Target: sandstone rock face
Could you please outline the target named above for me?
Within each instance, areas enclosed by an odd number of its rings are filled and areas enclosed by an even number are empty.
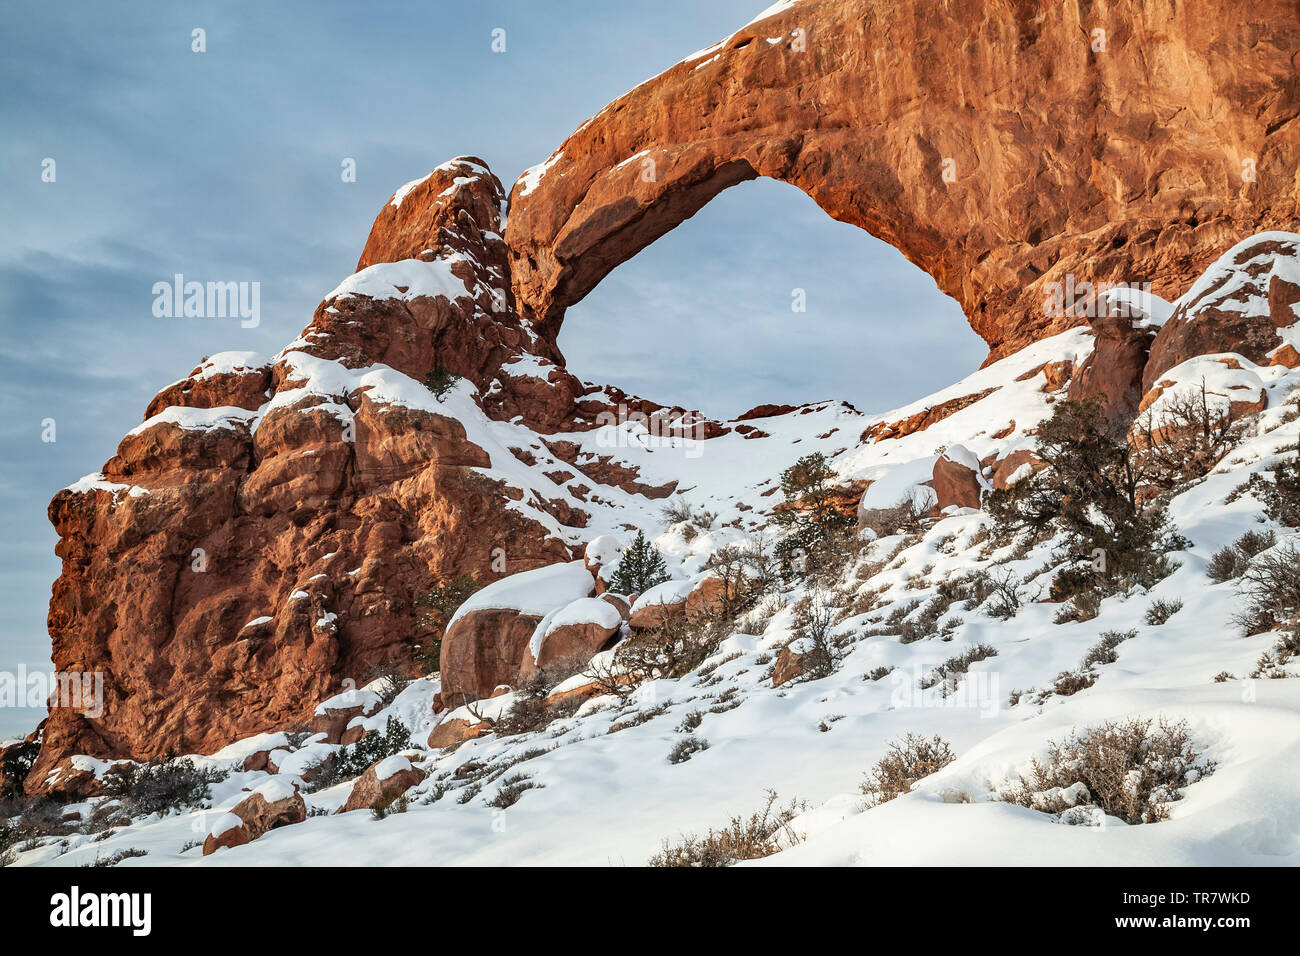
[[[332,695],[345,677],[360,681],[375,666],[404,655],[423,633],[414,598],[438,581],[466,572],[493,578],[492,549],[509,548],[513,570],[568,560],[569,547],[508,502],[501,483],[480,473],[490,458],[418,383],[439,363],[486,390],[506,394],[495,376],[503,360],[550,346],[521,326],[511,309],[495,311],[508,284],[501,220],[501,184],[472,161],[457,161],[381,213],[361,263],[373,263],[327,296],[298,340],[272,360],[241,352],[212,356],[150,403],[150,418],[126,436],[104,470],[55,495],[48,513],[59,534],[63,573],[54,586],[48,621],[57,669],[106,672],[102,715],[93,719],[67,708],[52,711],[29,790],[41,790],[49,772],[68,754],[145,758],[165,752],[211,751],[241,736],[307,720],[313,703]],[[374,369],[384,365],[414,380]]]
[[[373,692],[361,691],[352,691],[338,695],[317,706],[307,729],[313,734],[324,734],[323,742],[333,744],[343,743],[349,744],[355,741],[344,739],[350,722],[357,717],[368,717],[380,709],[381,703],[379,696]]]
[[[1290,0],[1223,0],[1197,5],[1122,3],[1096,10],[1073,4],[997,2],[935,4],[918,0],[804,0],[756,22],[641,85],[602,110],[513,186],[508,231],[512,283],[522,311],[545,335],[613,268],[699,210],[724,188],[760,175],[803,188],[832,218],[858,225],[895,246],[960,304],[996,357],[1082,320],[1043,308],[1051,282],[1152,281],[1157,295],[1178,294],[1228,243],[1264,228],[1287,228],[1296,218],[1300,137],[1295,51],[1300,48],[1300,10]]]
[[[978,509],[981,505],[982,493],[985,486],[980,474],[980,463],[974,455],[962,446],[952,446],[935,463],[932,475],[932,484],[936,497],[935,511],[940,512],[949,507],[972,508]]]
[[[1172,368],[1198,356],[1219,353],[1236,353],[1260,365],[1266,365],[1287,346],[1280,332],[1300,324],[1300,234],[1275,232],[1254,236],[1233,246],[1182,296],[1172,316],[1155,337],[1142,378],[1143,392],[1149,392]]]
[[[1132,422],[1142,395],[1142,377],[1156,329],[1136,322],[1130,317],[1109,313],[1092,321],[1096,344],[1094,350],[1070,382],[1069,399],[1074,401],[1096,399],[1108,419],[1118,424]]]
[[[406,757],[394,756],[379,761],[369,767],[354,783],[348,799],[337,812],[344,813],[352,810],[373,808],[419,784],[425,777],[424,771],[414,767]]]

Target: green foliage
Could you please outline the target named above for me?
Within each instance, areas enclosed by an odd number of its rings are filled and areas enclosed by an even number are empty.
[[[817,452],[800,458],[781,474],[780,485],[785,501],[774,513],[772,521],[787,532],[773,550],[781,563],[782,574],[788,578],[795,573],[795,560],[819,551],[850,528],[853,519],[837,509],[836,476],[823,453]]]
[[[483,586],[471,574],[463,574],[449,581],[439,583],[431,590],[420,594],[415,602],[421,613],[420,623],[428,632],[422,639],[415,656],[415,662],[422,676],[438,672],[442,638],[447,624],[457,609],[474,593]]]
[[[1265,479],[1261,474],[1254,474],[1249,479],[1248,488],[1263,504],[1268,517],[1288,527],[1300,527],[1300,446],[1297,446],[1297,453],[1294,457],[1280,461],[1266,471],[1272,480]]]
[[[104,776],[104,789],[108,795],[122,801],[132,816],[146,816],[155,813],[165,816],[172,812],[180,813],[186,810],[204,807],[210,796],[210,785],[224,779],[225,773],[211,769],[199,769],[190,758],[154,759],[142,764],[120,764]]]
[[[335,780],[343,780],[358,776],[375,763],[410,747],[410,730],[397,719],[390,716],[382,733],[370,733],[349,747],[345,747],[334,753],[331,759],[331,770]]]
[[[610,591],[624,595],[641,594],[650,588],[670,579],[664,559],[645,537],[642,532],[638,531],[635,540],[626,550],[609,580],[608,585]]]
[[[1171,527],[1164,502],[1143,492],[1148,486],[1140,457],[1108,421],[1095,400],[1059,402],[1051,419],[1040,428],[1035,453],[1050,466],[989,496],[987,506],[1003,538],[1029,531],[1040,537],[1059,529],[1066,533],[1065,557],[1073,563],[1052,580],[1052,597],[1060,601],[1086,592],[1111,593],[1132,585],[1152,586],[1175,567],[1164,555],[1187,544]]]
[[[8,750],[0,762],[0,799],[16,798],[22,794],[24,782],[39,753],[39,744],[35,742],[26,742]]]
[[[434,395],[437,400],[441,403],[460,380],[462,376],[439,364],[426,374],[425,385]]]

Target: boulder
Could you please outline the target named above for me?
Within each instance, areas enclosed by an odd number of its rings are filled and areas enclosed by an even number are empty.
[[[949,448],[938,458],[933,467],[932,482],[936,500],[932,510],[937,514],[950,507],[971,508],[978,509],[981,505],[982,494],[986,487],[978,458],[963,446],[956,445]]]
[[[772,679],[775,688],[805,675],[809,670],[812,660],[812,655],[803,640],[796,640],[785,646],[778,654],[773,666]]]
[[[651,630],[657,628],[666,617],[685,613],[687,600],[694,586],[690,580],[672,580],[655,586],[648,589],[636,599],[631,608],[629,623],[634,630]]]
[[[295,784],[292,788],[279,780],[271,780],[257,788],[226,814],[220,817],[204,841],[203,856],[209,855],[223,846],[233,846],[251,842],[273,829],[302,822],[306,817],[306,805]]]
[[[475,739],[492,731],[492,724],[488,721],[473,721],[448,716],[435,726],[428,735],[427,744],[431,750],[439,750],[457,746],[467,740]]]
[[[472,595],[452,617],[442,641],[440,663],[443,699],[451,706],[458,706],[469,700],[486,698],[501,684],[517,684],[524,653],[539,623],[549,614],[581,598],[590,597],[594,591],[594,579],[581,560],[544,567],[502,578]]]
[[[603,597],[581,598],[550,614],[538,624],[524,652],[519,674],[521,680],[527,680],[539,671],[557,667],[570,669],[582,666],[607,645],[619,632],[624,621],[624,615],[613,601]]]
[[[414,767],[406,756],[396,755],[381,760],[372,765],[354,782],[348,799],[337,812],[344,813],[352,810],[373,808],[394,798],[420,783],[426,775],[424,771]]]
[[[335,695],[316,707],[309,725],[309,731],[314,734],[324,734],[323,742],[336,744],[355,742],[343,739],[348,730],[348,726],[354,718],[371,716],[383,706],[379,695],[371,691],[351,690]]]

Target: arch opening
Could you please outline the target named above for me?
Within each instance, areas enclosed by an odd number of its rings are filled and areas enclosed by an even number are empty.
[[[580,301],[567,308],[557,341],[570,371],[582,379],[615,385],[652,400],[698,408],[707,415],[728,419],[759,404],[797,404],[828,399],[848,401],[863,411],[886,411],[944,387],[977,369],[987,353],[987,344],[970,328],[958,303],[938,289],[932,277],[905,258],[896,248],[855,226],[832,219],[800,188],[775,179],[757,178],[723,189],[696,213],[613,269]]]

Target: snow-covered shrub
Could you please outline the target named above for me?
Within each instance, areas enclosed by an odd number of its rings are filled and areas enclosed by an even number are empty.
[[[679,529],[684,539],[689,542],[702,533],[707,533],[712,527],[717,518],[717,514],[702,507],[694,508],[683,498],[678,497],[670,500],[662,509],[661,513],[668,526]]]
[[[821,452],[802,457],[780,474],[780,487],[785,500],[773,514],[772,523],[785,531],[785,536],[777,543],[775,551],[785,576],[792,577],[800,573],[813,573],[831,566],[842,567],[843,562],[835,560],[843,550],[854,520],[839,509],[835,482],[837,475]]]
[[[836,659],[836,649],[832,643],[830,635],[835,617],[835,609],[826,602],[823,595],[809,593],[795,605],[791,645],[797,645],[800,656],[800,669],[805,680],[815,680],[827,677],[834,671]]]
[[[875,509],[864,510],[861,515],[861,524],[864,529],[871,530],[878,537],[887,537],[899,533],[912,534],[921,531],[930,518],[930,498],[917,493],[907,493],[891,506]]]
[[[997,650],[986,643],[981,643],[970,648],[961,654],[948,659],[933,669],[919,684],[922,690],[940,687],[945,697],[953,692],[972,664],[996,656]]]
[[[1300,527],[1300,446],[1297,446],[1297,454],[1291,458],[1281,460],[1266,471],[1268,478],[1260,474],[1251,474],[1244,488],[1251,492],[1263,503],[1265,512],[1269,518],[1287,527]]]
[[[322,789],[335,783],[358,776],[375,763],[410,748],[410,730],[393,716],[387,719],[384,731],[367,734],[355,743],[335,752],[321,764],[311,782],[309,789]]]
[[[1100,635],[1101,640],[1087,652],[1082,662],[1083,668],[1089,668],[1095,665],[1102,665],[1114,663],[1118,656],[1115,650],[1119,644],[1132,639],[1137,636],[1137,629],[1132,629],[1125,632],[1121,632],[1113,630],[1104,632]]]
[[[530,789],[539,789],[542,785],[533,780],[527,775],[521,772],[516,772],[502,779],[496,794],[491,799],[486,801],[486,805],[498,809],[506,809],[517,803],[524,793]]]
[[[1092,806],[1129,824],[1155,823],[1169,818],[1169,804],[1182,798],[1182,789],[1213,772],[1214,765],[1195,748],[1185,721],[1170,722],[1162,718],[1154,727],[1150,718],[1135,718],[1086,729],[1059,743],[1051,741],[1046,761],[1033,760],[1029,774],[1000,794],[1005,801],[1063,817],[1068,823],[1091,819],[1077,810]]]
[[[1257,554],[1274,546],[1277,538],[1272,530],[1258,531],[1251,530],[1244,533],[1231,545],[1225,547],[1214,554],[1207,567],[1207,574],[1216,584],[1237,578],[1244,574],[1252,558]]]
[[[862,782],[859,788],[865,797],[868,808],[880,805],[910,791],[918,781],[936,772],[953,761],[956,757],[949,744],[937,735],[929,739],[909,732],[901,741],[890,742],[888,750]]]
[[[1146,624],[1152,626],[1158,626],[1162,625],[1183,607],[1183,602],[1179,599],[1157,599],[1151,603],[1146,612],[1144,618]]]
[[[1246,607],[1237,615],[1237,622],[1249,633],[1260,633],[1281,625],[1292,624],[1300,613],[1300,548],[1293,541],[1258,554],[1249,564],[1238,587],[1246,600]]]
[[[708,749],[709,745],[705,739],[690,735],[677,742],[668,755],[668,761],[673,764],[679,764],[688,761],[694,754]]]
[[[624,595],[640,594],[670,579],[665,561],[640,530],[634,540],[624,552],[608,583],[609,590]]]
[[[1049,466],[1004,489],[992,492],[986,502],[1000,538],[1008,540],[1030,532],[1039,538],[1057,530],[1066,536],[1061,555],[1067,565],[1052,579],[1051,598],[1064,601],[1091,592],[1100,597],[1137,585],[1149,588],[1177,568],[1165,555],[1188,544],[1170,524],[1164,500],[1150,497],[1151,477],[1143,471],[1142,456],[1107,419],[1096,400],[1058,402],[1051,418],[1040,427],[1034,453]],[[1088,598],[1074,606],[1074,620],[1088,619]]]
[[[1220,460],[1241,441],[1244,423],[1232,413],[1231,404],[1212,400],[1203,379],[1198,390],[1179,392],[1158,403],[1158,408],[1149,409],[1134,425],[1142,468],[1150,484],[1161,489],[1174,489],[1207,474]]]
[[[121,801],[132,818],[156,813],[166,815],[204,807],[210,796],[211,785],[224,779],[227,774],[212,768],[198,768],[190,758],[155,759],[143,763],[121,763],[110,770],[104,777],[104,790],[108,795]]]
[[[775,791],[768,791],[765,805],[748,817],[735,816],[721,829],[710,829],[704,836],[684,835],[675,845],[664,840],[660,851],[648,861],[651,867],[726,867],[738,861],[763,858],[802,841],[803,836],[792,829],[791,821],[805,810],[805,805],[794,801],[784,807],[776,807],[778,796]]]

